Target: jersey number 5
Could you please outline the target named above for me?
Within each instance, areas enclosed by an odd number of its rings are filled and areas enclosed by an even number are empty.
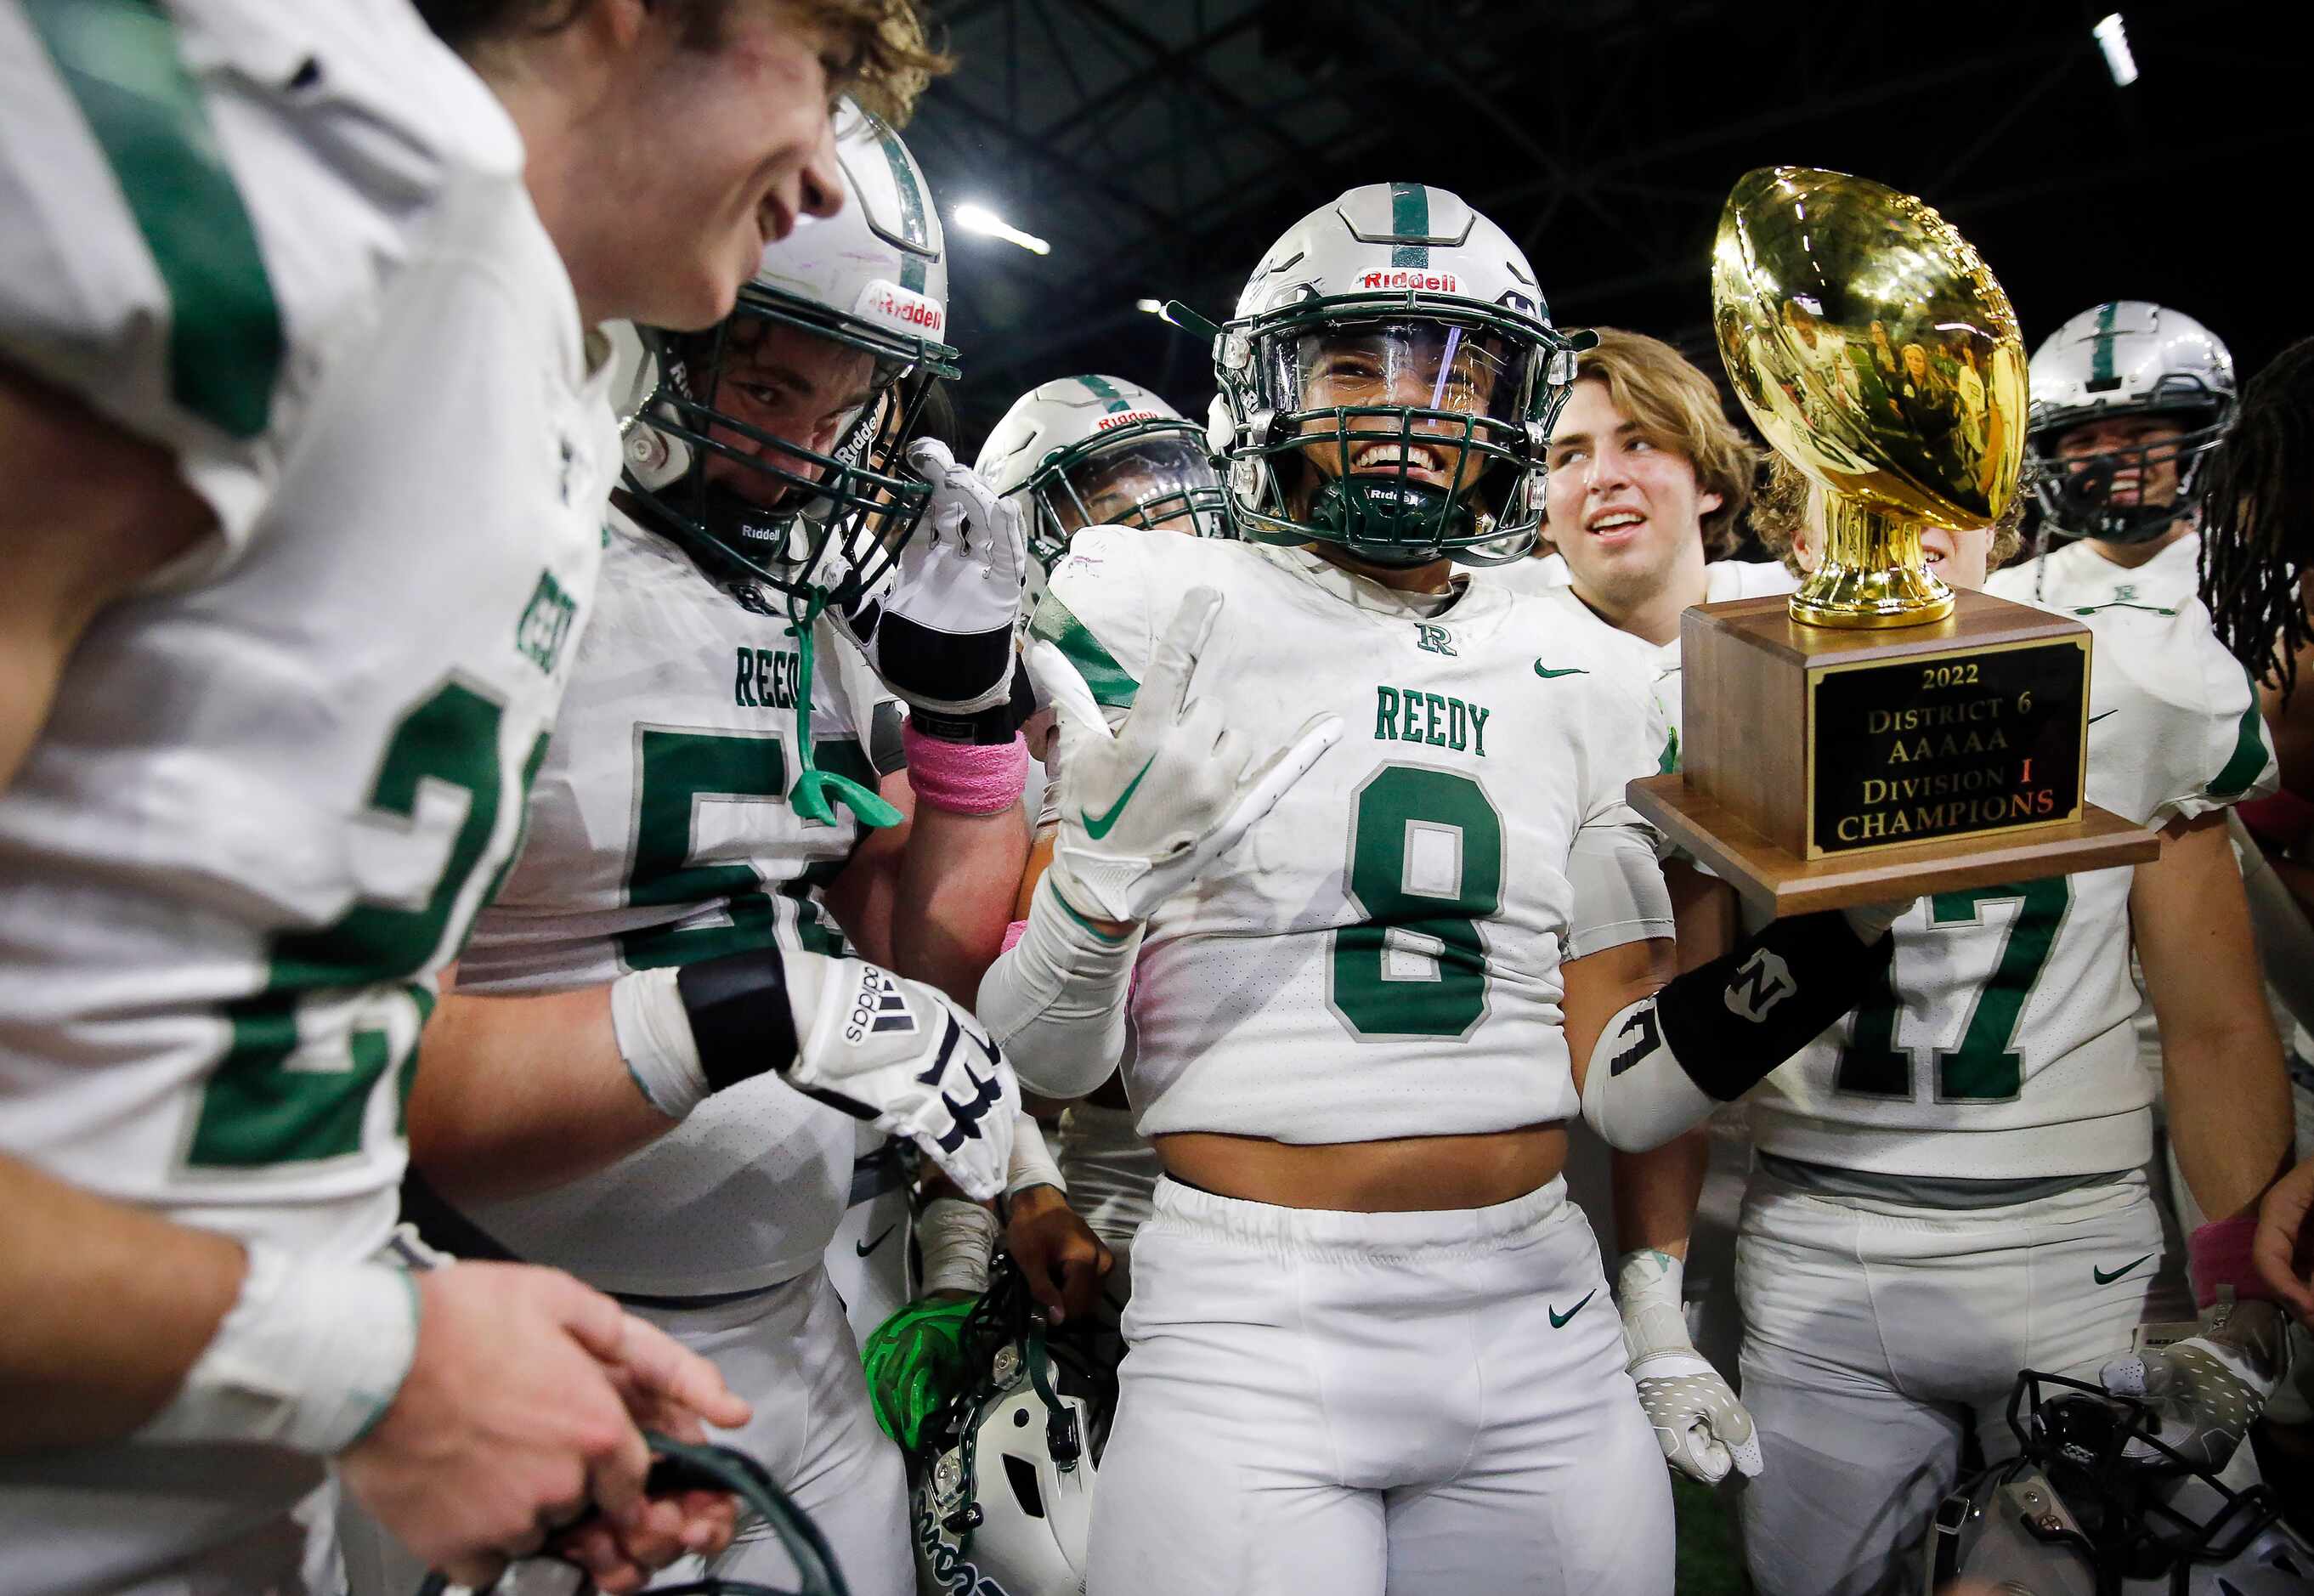
[[[1936,1049],[1936,1102],[2009,1102],[2021,1093],[2024,1069],[2015,1042],[2021,1017],[2046,964],[2071,895],[2069,879],[2054,876],[2026,884],[1938,895],[1931,901],[1931,927],[1981,926],[1987,905],[2017,904],[1994,968],[1979,990],[1956,1050]],[[1837,1090],[1861,1095],[1910,1100],[1915,1097],[1913,1051],[1896,1045],[1897,1001],[1892,985],[1894,960],[1886,968],[1881,989],[1857,1010],[1852,1037],[1841,1052],[1835,1080]]]
[[[1416,765],[1386,764],[1367,780],[1353,798],[1348,892],[1364,919],[1332,934],[1329,1002],[1347,1027],[1360,1039],[1463,1036],[1485,1016],[1488,1001],[1488,966],[1479,921],[1499,913],[1503,878],[1503,825],[1498,813],[1478,783],[1464,775]]]

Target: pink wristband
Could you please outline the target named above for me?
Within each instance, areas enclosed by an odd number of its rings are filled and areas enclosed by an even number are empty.
[[[2189,1275],[2197,1309],[2206,1308],[2215,1301],[2220,1288],[2230,1287],[2237,1301],[2274,1301],[2274,1294],[2255,1266],[2251,1251],[2257,1224],[2253,1216],[2206,1222],[2195,1230],[2188,1238]]]
[[[998,814],[1020,802],[1025,788],[1029,759],[1025,741],[1017,732],[1008,745],[992,745],[960,744],[920,734],[911,723],[904,725],[903,738],[910,784],[918,801],[952,813],[975,816]]]
[[[1025,936],[1029,923],[1026,920],[1018,920],[1009,924],[1000,947],[1000,954],[1011,951]]]

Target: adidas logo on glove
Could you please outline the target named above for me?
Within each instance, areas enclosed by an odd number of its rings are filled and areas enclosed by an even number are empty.
[[[857,1046],[870,1035],[913,1034],[917,1024],[893,977],[872,966],[862,966],[861,983],[854,994],[844,1031],[845,1040]]]

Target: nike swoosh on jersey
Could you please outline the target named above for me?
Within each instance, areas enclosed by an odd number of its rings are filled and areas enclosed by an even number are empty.
[[[2155,1256],[2150,1253],[2110,1273],[2093,1266],[2093,1276],[2098,1284],[2109,1283],[2119,1279]]]
[[[1548,1309],[1551,1327],[1555,1329],[1561,1328],[1581,1311],[1596,1293],[1596,1287],[1563,1315],[1554,1309]]]
[[[1097,842],[1104,837],[1112,828],[1153,763],[1153,754],[1104,815],[1097,817],[1087,812],[1082,818],[1087,835]]]
[[[1554,668],[1546,668],[1540,660],[1536,660],[1533,668],[1535,673],[1539,677],[1549,679],[1581,674],[1591,674],[1585,669],[1581,667]]]
[[[897,1228],[896,1223],[872,1239],[864,1243],[855,1242],[855,1250],[858,1257],[864,1259],[875,1251]]]
[[[2092,724],[2119,711],[2115,710],[2109,710],[2090,717],[2085,724]]]

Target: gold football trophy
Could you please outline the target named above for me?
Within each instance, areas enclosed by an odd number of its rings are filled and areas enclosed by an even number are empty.
[[[1698,606],[1683,616],[1683,770],[1631,784],[1633,805],[1740,891],[1784,914],[2138,862],[2159,853],[2154,835],[2084,801],[2090,633],[2078,621],[1946,586],[1925,563],[1920,534],[1930,525],[1958,532],[1997,525],[2019,489],[2027,402],[2025,348],[2007,295],[1968,242],[1922,200],[1843,173],[1776,167],[1740,179],[1724,209],[1711,262],[1715,337],[1739,399],[1771,445],[1811,481],[1821,516],[1820,561],[1796,595]]]

